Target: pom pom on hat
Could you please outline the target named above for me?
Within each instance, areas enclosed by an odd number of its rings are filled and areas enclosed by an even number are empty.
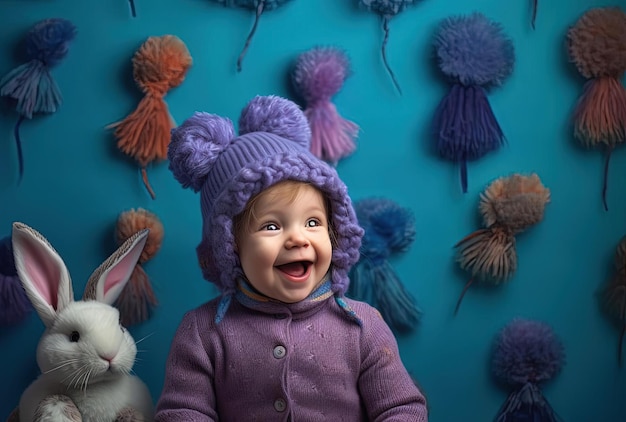
[[[251,100],[242,112],[239,121],[239,131],[241,135],[254,132],[268,132],[290,140],[296,143],[303,148],[308,148],[311,140],[311,131],[306,118],[298,106],[294,103],[277,96],[257,96]]]
[[[606,195],[607,191],[609,162],[612,151],[619,144],[623,143],[626,138],[626,90],[620,80],[626,69],[626,14],[616,7],[590,9],[582,15],[575,25],[569,29],[567,35],[569,56],[581,74],[588,80],[573,112],[574,135],[586,148],[602,144],[606,149],[606,155],[603,178],[602,197],[604,209],[608,210]]]
[[[412,330],[420,319],[421,311],[418,307],[415,300],[403,285],[399,277],[387,259],[393,254],[406,251],[415,238],[415,226],[413,214],[407,209],[401,207],[391,200],[380,198],[370,198],[355,202],[355,208],[359,223],[364,230],[363,242],[360,251],[361,255],[359,260],[351,271],[351,280],[348,295],[358,300],[365,301],[378,309],[386,322],[396,331],[404,332]]]
[[[25,292],[17,273],[14,260],[11,236],[0,239],[0,326],[13,325],[23,320],[33,309],[32,305]]]
[[[28,62],[17,67],[0,79],[0,96],[8,97],[16,100],[16,107],[19,117],[14,129],[14,134],[17,147],[19,166],[19,180],[21,181],[24,167],[19,129],[24,118],[31,119],[36,113],[55,113],[62,103],[62,97],[58,86],[50,73],[50,68],[56,65],[68,54],[69,44],[76,36],[76,27],[68,20],[60,18],[50,18],[38,22],[27,33],[25,41],[25,55]]]
[[[311,146],[311,152],[317,157],[335,164],[342,158],[351,154],[356,148],[354,140],[358,134],[359,128],[356,124],[341,117],[337,112],[336,107],[330,100],[341,88],[350,71],[348,57],[342,50],[330,47],[317,47],[299,55],[292,76],[293,84],[306,103],[305,114],[310,124],[312,133]]]
[[[486,88],[500,85],[512,73],[514,61],[514,50],[512,42],[504,33],[501,26],[478,12],[468,16],[449,17],[440,23],[434,42],[439,66],[441,70],[453,83],[450,90],[437,107],[433,120],[433,129],[437,144],[437,148],[441,156],[460,165],[462,191],[467,193],[467,162],[481,158],[486,154],[499,148],[505,142],[505,137],[486,96]]]
[[[550,200],[550,190],[545,188],[536,174],[527,175],[514,174],[510,176],[497,179],[481,194],[480,210],[482,214],[485,228],[475,231],[458,242],[455,246],[457,250],[456,259],[462,269],[470,271],[472,276],[465,286],[457,302],[455,315],[465,294],[476,278],[496,284],[505,281],[517,270],[517,256],[515,235],[538,223],[543,219],[545,206]]]
[[[234,128],[231,120],[207,113],[197,112],[180,125],[172,134],[168,152],[170,159],[169,167],[175,177],[184,188],[190,187],[197,193],[202,187],[208,173],[221,152],[230,142],[234,137]]]
[[[243,274],[236,251],[232,219],[242,212],[250,199],[269,187],[287,179],[311,184],[320,190],[329,201],[331,221],[337,233],[331,266],[331,290],[340,296],[347,290],[349,282],[348,273],[350,268],[358,259],[363,230],[358,224],[345,184],[340,180],[335,169],[312,155],[309,150],[311,134],[306,117],[294,102],[275,96],[259,96],[252,99],[243,109],[239,121],[240,135],[231,139],[231,124],[227,119],[206,113],[197,113],[172,131],[172,141],[169,147],[170,168],[183,187],[189,187],[199,192],[203,222],[202,239],[196,250],[204,278],[217,286],[223,295],[217,320],[221,320],[236,289],[237,281]]]
[[[555,422],[559,419],[541,392],[539,384],[551,379],[560,372],[564,364],[565,358],[564,347],[553,331],[547,324],[536,321],[521,319],[515,319],[502,330],[496,340],[492,360],[492,369],[496,378],[513,387],[514,391],[509,396],[499,411],[495,421],[500,422],[515,420],[530,420],[550,422]]]
[[[154,200],[155,194],[148,180],[146,168],[149,163],[166,159],[168,146],[170,141],[170,131],[175,125],[173,119],[163,98],[170,89],[179,85],[183,82],[187,72],[192,63],[192,59],[186,46],[178,37],[172,35],[158,36],[149,37],[135,53],[132,60],[133,64],[133,75],[137,85],[144,91],[144,96],[134,111],[121,121],[111,124],[107,128],[113,128],[118,148],[124,153],[130,156],[137,161],[140,167],[144,184],[150,195]]]
[[[143,322],[149,318],[158,303],[148,276],[142,266],[156,255],[162,244],[164,233],[163,225],[156,215],[142,208],[128,210],[120,214],[117,221],[115,235],[118,245],[122,245],[128,238],[145,229],[150,230],[142,252],[129,281],[122,291],[116,302],[123,325],[128,326]]]

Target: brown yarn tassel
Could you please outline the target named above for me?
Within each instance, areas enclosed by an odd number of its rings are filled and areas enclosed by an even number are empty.
[[[587,79],[583,92],[577,103],[573,116],[574,126],[574,135],[585,147],[604,145],[606,149],[606,159],[604,169],[602,188],[602,197],[604,208],[608,210],[606,197],[609,159],[615,146],[626,141],[626,90],[620,81],[626,69],[626,14],[617,7],[607,7],[603,8],[593,8],[585,12],[576,23],[567,32],[569,56],[581,74]]]
[[[454,313],[457,314],[464,295],[475,281],[485,281],[496,285],[509,279],[517,270],[516,234],[521,232],[542,220],[545,206],[550,201],[550,191],[544,187],[536,174],[526,175],[514,174],[510,176],[497,179],[481,194],[480,209],[486,228],[479,229],[464,238],[456,244],[456,260],[461,268],[471,273],[471,278],[465,285],[456,305]]]
[[[140,208],[136,210],[132,209],[123,213],[119,216],[116,228],[116,237],[118,244],[123,243],[126,239],[142,229],[149,229],[149,235],[141,255],[128,283],[122,291],[116,303],[120,313],[122,324],[126,326],[134,325],[147,320],[158,303],[149,278],[142,266],[157,253],[161,246],[164,234],[163,226],[156,215],[144,209]]]
[[[170,131],[175,125],[164,99],[168,90],[181,84],[192,61],[191,57],[184,43],[177,37],[170,35],[159,37],[149,37],[135,54],[133,58],[133,75],[136,82],[145,94],[135,110],[122,121],[111,124],[107,128],[115,128],[114,135],[117,140],[117,145],[120,150],[137,161],[141,169],[144,185],[154,200],[155,194],[148,180],[146,168],[152,161],[161,161],[167,158],[167,150],[170,139]]]

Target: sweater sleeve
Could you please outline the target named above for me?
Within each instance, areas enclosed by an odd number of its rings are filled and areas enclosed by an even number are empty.
[[[363,325],[363,334],[361,340],[362,357],[361,362],[361,370],[358,382],[360,393],[370,421],[379,422],[398,422],[403,421],[428,422],[426,400],[402,363],[395,337],[388,326],[383,320],[379,312],[368,305],[363,305],[357,312],[362,319]]]
[[[209,327],[204,327],[199,318],[200,311],[195,311],[185,315],[177,330],[172,343],[167,361],[165,377],[162,393],[158,401],[155,422],[212,422],[218,420],[214,387],[214,368],[206,349],[208,345],[203,343],[203,338],[199,333],[205,333]]]

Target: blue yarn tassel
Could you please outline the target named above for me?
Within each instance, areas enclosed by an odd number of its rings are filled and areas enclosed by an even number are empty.
[[[391,265],[385,260],[376,263],[363,257],[360,262],[353,268],[349,293],[354,297],[367,302],[379,310],[383,318],[393,330],[401,332],[410,331],[419,322],[422,312],[417,305],[414,298],[408,293]]]
[[[484,88],[474,85],[467,86],[456,83],[452,87],[447,95],[441,101],[435,113],[434,122],[434,130],[440,155],[447,159],[458,163],[461,167],[461,181],[463,193],[467,193],[467,161],[475,160],[500,147],[506,141],[503,132],[498,123],[486,96]]]
[[[544,397],[538,386],[529,382],[510,394],[495,418],[495,422],[557,422],[561,420]]]
[[[419,322],[422,312],[418,307],[415,300],[405,288],[392,266],[388,260],[392,254],[406,251],[415,238],[415,229],[414,218],[411,212],[390,200],[382,198],[368,198],[355,203],[355,209],[359,223],[363,227],[364,231],[360,253],[361,257],[355,266],[351,269],[348,295],[358,300],[365,301],[379,310],[383,318],[394,331],[409,331]]]
[[[19,166],[19,182],[23,175],[23,163],[22,148],[19,129],[24,118],[31,119],[35,113],[55,113],[62,102],[61,94],[58,86],[50,73],[50,67],[56,64],[67,54],[69,42],[75,37],[76,29],[72,23],[64,19],[47,19],[36,24],[29,32],[25,42],[27,62],[13,69],[0,80],[0,95],[16,100],[16,111],[20,116],[14,128],[14,134],[18,152]]]
[[[11,236],[0,239],[0,326],[12,325],[17,323],[24,319],[32,310],[32,305],[27,296],[19,279],[15,266],[11,241]]]

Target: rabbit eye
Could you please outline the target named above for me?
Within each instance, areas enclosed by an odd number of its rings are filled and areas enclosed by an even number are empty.
[[[80,338],[80,335],[78,331],[73,331],[70,335],[69,337],[71,342],[78,342]]]

